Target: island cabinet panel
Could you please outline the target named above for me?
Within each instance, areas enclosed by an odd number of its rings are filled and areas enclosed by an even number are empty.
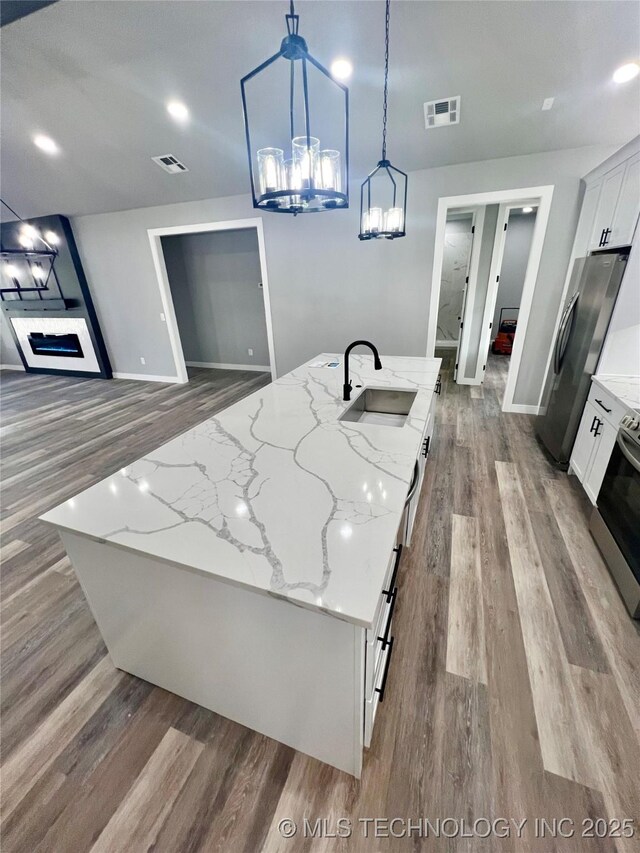
[[[63,530],[62,539],[115,666],[351,774],[361,776],[363,740],[365,628],[291,604],[277,598],[216,580],[212,577]]]

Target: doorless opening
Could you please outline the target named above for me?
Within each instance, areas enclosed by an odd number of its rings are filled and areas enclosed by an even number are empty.
[[[273,379],[277,378],[262,220],[258,218],[151,229],[147,230],[176,370],[176,382],[188,382],[187,365],[226,369],[269,370]]]
[[[192,367],[245,370],[270,372],[270,363],[257,234],[255,228],[163,236],[161,242],[186,365]]]

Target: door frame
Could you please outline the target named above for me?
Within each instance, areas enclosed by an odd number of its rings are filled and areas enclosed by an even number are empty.
[[[535,206],[538,202],[534,199],[519,200],[517,204],[511,203],[504,203],[499,205],[489,276],[489,280],[481,329],[482,331],[479,352],[488,352],[491,338],[493,319],[500,283],[499,278],[501,274],[508,232],[507,224],[512,210],[525,206]],[[479,358],[474,380],[471,384],[482,384],[484,377],[485,367],[480,365]],[[527,262],[527,269],[531,258],[531,245]],[[527,273],[525,270],[525,282]],[[520,311],[518,317],[519,326]]]
[[[269,356],[272,381],[277,377],[274,343],[263,225],[262,218],[251,218],[182,225],[147,229],[155,271],[176,371],[175,383],[185,384],[189,381],[172,294],[161,241],[161,237],[233,230],[246,230],[255,229],[257,234]]]
[[[450,208],[459,208],[497,204],[525,205],[527,201],[535,203],[538,208],[522,294],[518,323],[511,357],[502,407],[502,411],[537,414],[540,409],[541,387],[538,404],[534,406],[513,403],[515,387],[521,364],[523,344],[525,338],[538,275],[542,250],[547,229],[554,188],[553,184],[539,186],[500,190],[439,198],[437,214],[426,353],[426,357],[433,357],[435,350],[437,320],[444,249],[444,237],[447,214]]]

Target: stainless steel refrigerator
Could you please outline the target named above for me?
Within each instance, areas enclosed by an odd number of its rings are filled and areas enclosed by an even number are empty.
[[[600,254],[575,260],[570,282],[568,299],[562,316],[553,350],[552,373],[548,384],[546,413],[536,419],[536,433],[554,460],[562,467],[567,468],[583,410],[590,390],[590,380],[596,368],[627,261],[627,253]]]

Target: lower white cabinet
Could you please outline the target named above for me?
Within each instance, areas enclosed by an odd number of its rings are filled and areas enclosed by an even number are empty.
[[[618,400],[596,385],[592,385],[588,400],[585,407],[570,460],[571,469],[579,479],[591,501],[595,506],[602,481],[616,440],[619,421],[624,411],[621,414],[621,405]]]
[[[436,395],[440,394],[441,380],[439,375],[426,424],[420,451],[417,461],[418,471],[418,479],[416,487],[411,498],[408,502],[403,520],[404,530],[404,545],[408,547],[411,543],[411,537],[414,524],[427,462],[430,451],[434,433],[435,407]]]

